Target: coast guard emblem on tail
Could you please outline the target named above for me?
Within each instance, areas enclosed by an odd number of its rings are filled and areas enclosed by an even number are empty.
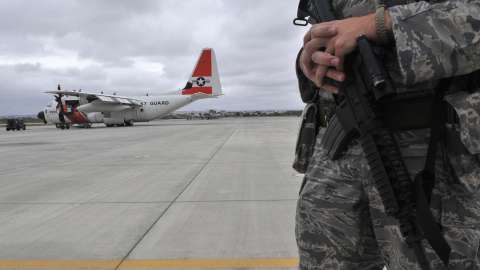
[[[196,80],[192,81],[192,83],[196,83],[197,85],[197,86],[201,87],[205,85],[206,83],[210,83],[210,80],[206,80],[202,77],[197,78]]]

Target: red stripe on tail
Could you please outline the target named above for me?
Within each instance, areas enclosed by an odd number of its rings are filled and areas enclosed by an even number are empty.
[[[211,51],[212,50],[204,50],[198,62],[194,72],[193,73],[192,77],[211,77],[212,75]]]

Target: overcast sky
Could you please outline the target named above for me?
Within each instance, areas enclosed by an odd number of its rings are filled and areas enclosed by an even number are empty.
[[[307,28],[292,25],[298,5],[297,0],[186,0],[138,1],[122,0],[100,1],[76,0],[41,1],[1,0],[0,5],[0,115],[22,115],[37,114],[54,97],[43,92],[57,89],[59,83],[63,89],[111,94],[126,96],[160,93],[184,88],[202,48],[211,47],[215,52],[224,96],[217,99],[200,100],[180,109],[189,111],[209,109],[230,110],[303,109],[303,104],[300,99],[294,69],[294,62]]]

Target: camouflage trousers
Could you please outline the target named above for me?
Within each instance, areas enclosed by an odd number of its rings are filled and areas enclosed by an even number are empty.
[[[352,140],[345,154],[339,160],[330,161],[320,146],[324,130],[322,129],[316,140],[314,155],[305,176],[298,202],[296,220],[296,234],[300,260],[299,269],[381,269],[385,266],[389,269],[419,269],[413,250],[409,249],[400,232],[397,220],[386,215],[358,140]],[[444,235],[452,250],[449,267],[445,267],[425,240],[424,243],[431,266],[435,269],[480,269],[479,241],[480,237],[480,195],[468,192],[464,185],[453,180],[449,168],[445,165],[443,149],[439,146],[436,164],[436,186],[432,194],[431,208],[434,216],[444,227]],[[397,132],[395,136],[412,179],[423,168],[427,151],[429,128]]]

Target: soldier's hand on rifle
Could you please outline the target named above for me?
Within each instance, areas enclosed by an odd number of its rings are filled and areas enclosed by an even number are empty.
[[[306,76],[320,87],[332,93],[338,93],[338,89],[332,85],[328,84],[324,82],[324,76],[339,81],[343,81],[345,78],[343,63],[346,55],[353,51],[357,47],[356,38],[360,35],[365,35],[372,42],[379,44],[379,38],[377,32],[375,21],[375,13],[361,17],[357,17],[313,25],[304,37],[304,48],[300,60],[300,67]],[[385,22],[388,35],[392,38],[393,34],[388,10],[385,11]],[[325,51],[319,51],[320,48],[325,48]]]

